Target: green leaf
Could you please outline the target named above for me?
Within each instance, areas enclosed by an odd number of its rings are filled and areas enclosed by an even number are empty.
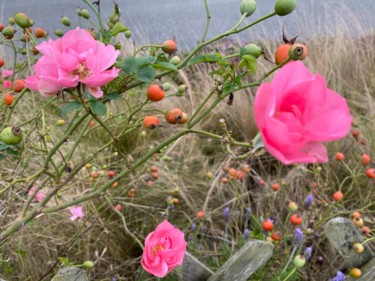
[[[213,63],[218,62],[220,57],[221,57],[220,54],[211,54],[207,55],[200,55],[193,58],[189,60],[188,64],[186,65],[192,65],[197,64],[203,62]]]
[[[260,133],[258,133],[254,138],[252,141],[253,147],[252,153],[257,156],[264,154],[265,150],[264,151],[264,146]]]
[[[92,112],[96,115],[102,116],[106,114],[106,107],[102,102],[98,101],[89,101],[89,105]]]
[[[4,155],[0,153],[0,160],[2,160],[6,158],[5,155]]]
[[[129,57],[125,59],[121,66],[121,67],[127,74],[134,73],[138,67],[137,58],[133,57]]]
[[[108,44],[111,42],[112,36],[110,32],[106,30],[104,30],[103,35],[103,43]]]
[[[110,32],[112,36],[115,36],[120,33],[123,32],[127,31],[128,29],[123,23],[119,22],[118,22],[112,27]]]
[[[244,67],[245,67],[251,72],[255,74],[256,74],[257,66],[257,61],[255,57],[251,55],[244,55],[238,66],[239,68]]]
[[[77,101],[75,101],[65,104],[61,110],[61,114],[62,116],[66,116],[69,112],[74,110],[79,111],[83,108],[82,104],[81,103]]]
[[[107,98],[110,100],[118,100],[122,98],[122,97],[119,93],[115,92],[113,92],[105,96]]]
[[[178,68],[174,65],[170,63],[164,62],[156,61],[156,63],[152,64],[153,67],[157,69],[170,70],[176,71],[177,69]]]
[[[144,65],[145,64],[152,64],[156,62],[157,58],[157,57],[152,56],[148,56],[146,57],[137,57],[137,62],[139,67]]]
[[[155,70],[151,65],[147,64],[138,68],[135,74],[136,74],[137,79],[143,82],[152,82],[155,78],[156,74]]]
[[[235,85],[231,82],[233,81],[230,81],[223,84],[223,94],[225,95],[229,93],[234,92],[236,89]]]
[[[157,59],[157,57],[149,56],[145,57],[129,57],[125,59],[121,66],[121,67],[127,74],[131,74],[136,73],[137,69],[146,65],[155,63]]]

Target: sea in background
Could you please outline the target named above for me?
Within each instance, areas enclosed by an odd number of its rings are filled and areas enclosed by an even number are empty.
[[[281,41],[281,28],[284,24],[286,33],[290,36],[301,34],[300,38],[320,37],[334,35],[345,27],[349,27],[350,32],[349,36],[374,33],[375,27],[375,0],[299,0],[296,10],[290,15],[283,17],[276,16],[261,23],[255,27],[244,32],[239,36],[242,41],[249,42],[262,38]],[[117,0],[122,13],[121,19],[134,34],[132,38],[137,45],[148,43],[160,43],[167,39],[175,37],[180,49],[190,49],[195,46],[204,31],[206,20],[204,0]],[[55,29],[60,28],[65,32],[69,29],[60,23],[60,16],[69,16],[74,27],[79,24],[76,12],[77,7],[88,8],[82,0],[0,0],[0,22],[6,23],[9,17],[20,11],[25,12],[35,21],[34,27],[43,27],[52,35]],[[229,29],[238,22],[241,16],[239,9],[241,0],[208,0],[212,16],[211,24],[207,39]],[[273,11],[275,0],[258,0],[256,12],[250,17],[246,18],[245,23],[249,23],[256,19]],[[105,19],[109,16],[113,7],[113,0],[101,0],[101,11]],[[89,21],[83,20],[82,27],[90,26]]]

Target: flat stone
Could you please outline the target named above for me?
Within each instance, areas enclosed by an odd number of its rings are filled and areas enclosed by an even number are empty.
[[[81,269],[74,267],[67,267],[60,269],[51,281],[87,281],[89,280],[85,271]]]
[[[273,245],[267,242],[256,240],[250,240],[240,249],[232,256],[228,260],[224,265],[220,267],[218,271],[211,276],[207,281],[245,281],[256,271],[267,262],[272,255],[273,251]]]
[[[363,252],[359,254],[354,251],[352,247],[354,243],[360,243],[364,241],[364,238],[357,227],[349,220],[344,218],[339,217],[330,220],[325,226],[324,232],[326,236],[330,242],[351,267],[355,267],[360,268],[371,260],[375,256],[373,252],[369,246],[365,243]]]
[[[187,252],[185,255],[183,263],[180,267],[176,268],[175,272],[174,273],[179,281],[206,281],[213,273],[206,265],[201,262],[191,254]]]

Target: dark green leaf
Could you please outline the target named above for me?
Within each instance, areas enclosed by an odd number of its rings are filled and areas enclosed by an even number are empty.
[[[150,65],[147,64],[142,66],[137,69],[136,74],[137,79],[143,82],[152,82],[155,78],[156,73],[154,68]]]
[[[225,95],[229,93],[234,92],[236,89],[235,85],[231,83],[233,82],[230,81],[223,84],[223,94]]]
[[[114,93],[111,93],[105,96],[107,98],[110,100],[118,100],[122,98],[122,96],[118,93],[116,92],[112,92]]]
[[[75,101],[65,104],[61,110],[61,114],[62,116],[66,116],[70,111],[74,110],[78,111],[82,109],[82,107],[83,107],[81,103],[77,101]]]
[[[176,71],[177,69],[177,67],[173,64],[169,64],[171,63],[157,61],[156,63],[152,64],[153,67],[157,69],[169,70],[173,70]]]
[[[91,111],[96,115],[102,116],[106,114],[106,107],[102,102],[98,101],[90,101],[89,104]]]
[[[211,54],[209,55],[200,55],[193,58],[189,60],[188,65],[192,65],[197,64],[203,62],[214,63],[218,61],[220,57],[220,55],[218,54]]]
[[[156,62],[157,58],[157,57],[152,56],[148,56],[146,57],[137,57],[136,60],[137,58],[137,63],[139,67],[144,65],[145,64],[152,64]]]
[[[121,67],[125,72],[129,74],[131,73],[135,73],[136,70],[138,66],[137,58],[133,57],[130,57],[126,58],[121,66]]]
[[[110,32],[106,30],[104,30],[103,35],[103,41],[105,44],[109,44],[111,42],[112,36]]]

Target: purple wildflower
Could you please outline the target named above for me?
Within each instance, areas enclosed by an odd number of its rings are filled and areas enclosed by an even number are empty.
[[[297,246],[301,244],[303,239],[303,233],[299,227],[296,227],[295,229],[294,244]]]
[[[312,254],[312,247],[307,247],[304,252],[304,256],[307,261],[311,258]]]
[[[228,206],[226,209],[225,207],[223,214],[223,218],[225,222],[228,222],[229,218],[230,209]]]
[[[312,204],[314,199],[312,195],[313,194],[309,194],[309,196],[308,194],[305,200],[304,207],[306,209],[308,209]]]
[[[343,281],[347,278],[346,277],[341,271],[337,271],[336,274],[332,280],[333,281]]]
[[[248,228],[245,228],[244,232],[243,236],[244,234],[244,238],[246,241],[249,237],[249,234],[250,232]]]
[[[247,219],[250,219],[252,210],[249,206],[249,209],[248,207],[245,215]]]

